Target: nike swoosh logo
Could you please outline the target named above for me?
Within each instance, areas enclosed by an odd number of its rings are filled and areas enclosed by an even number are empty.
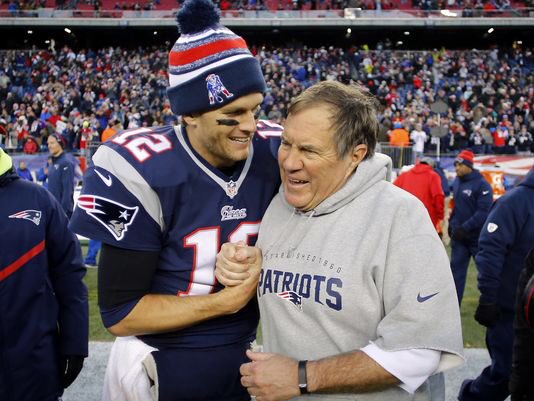
[[[424,302],[440,293],[438,292],[434,293],[427,296],[421,296],[419,292],[417,296],[417,301],[420,303]]]
[[[482,191],[482,194],[485,195],[489,193],[489,191]]]
[[[106,177],[101,173],[97,170],[96,169],[94,170],[104,183],[106,186],[111,187],[112,183],[112,179],[109,175]]]

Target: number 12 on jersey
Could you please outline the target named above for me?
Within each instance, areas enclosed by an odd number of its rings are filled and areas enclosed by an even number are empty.
[[[220,227],[216,226],[197,229],[190,234],[184,237],[184,247],[192,247],[194,251],[193,263],[187,290],[178,292],[178,296],[199,295],[205,295],[211,293],[216,282],[215,275],[215,268],[216,256],[221,247],[220,238]],[[256,236],[259,230],[260,222],[242,222],[228,237],[227,242],[233,243],[242,241],[249,245],[251,237]]]

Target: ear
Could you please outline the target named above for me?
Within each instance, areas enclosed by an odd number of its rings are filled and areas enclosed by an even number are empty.
[[[364,159],[367,154],[368,149],[367,145],[363,144],[358,144],[360,145],[355,146],[352,151],[350,155],[351,159],[351,167],[356,168]]]
[[[191,115],[184,115],[181,117],[184,122],[189,126],[196,126],[197,124],[197,118],[193,115],[189,114]]]

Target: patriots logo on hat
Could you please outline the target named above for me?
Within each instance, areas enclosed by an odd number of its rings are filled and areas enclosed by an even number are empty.
[[[133,223],[139,208],[138,206],[133,207],[129,207],[109,199],[94,195],[83,195],[78,198],[77,206],[84,210],[89,215],[100,223],[119,241],[123,239],[128,227]]]
[[[210,104],[211,105],[215,104],[215,102],[222,103],[225,99],[220,95],[224,95],[227,99],[233,97],[233,94],[229,92],[217,74],[211,74],[206,77],[206,82]]]
[[[20,211],[16,213],[9,216],[8,215],[9,218],[24,219],[32,222],[36,225],[38,226],[40,224],[41,216],[42,215],[41,211],[35,210],[23,210],[25,211]]]
[[[277,293],[278,296],[283,299],[293,304],[298,310],[302,312],[302,298],[300,295],[293,291],[287,291],[283,292]]]

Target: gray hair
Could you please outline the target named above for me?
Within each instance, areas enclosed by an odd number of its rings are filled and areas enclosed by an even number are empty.
[[[291,101],[287,114],[297,113],[303,110],[320,105],[325,105],[331,108],[331,126],[334,130],[334,141],[337,146],[338,158],[343,159],[356,145],[366,144],[368,149],[364,160],[374,155],[379,129],[379,125],[377,113],[379,108],[378,100],[362,85],[345,85],[336,81],[322,81],[312,86]]]

